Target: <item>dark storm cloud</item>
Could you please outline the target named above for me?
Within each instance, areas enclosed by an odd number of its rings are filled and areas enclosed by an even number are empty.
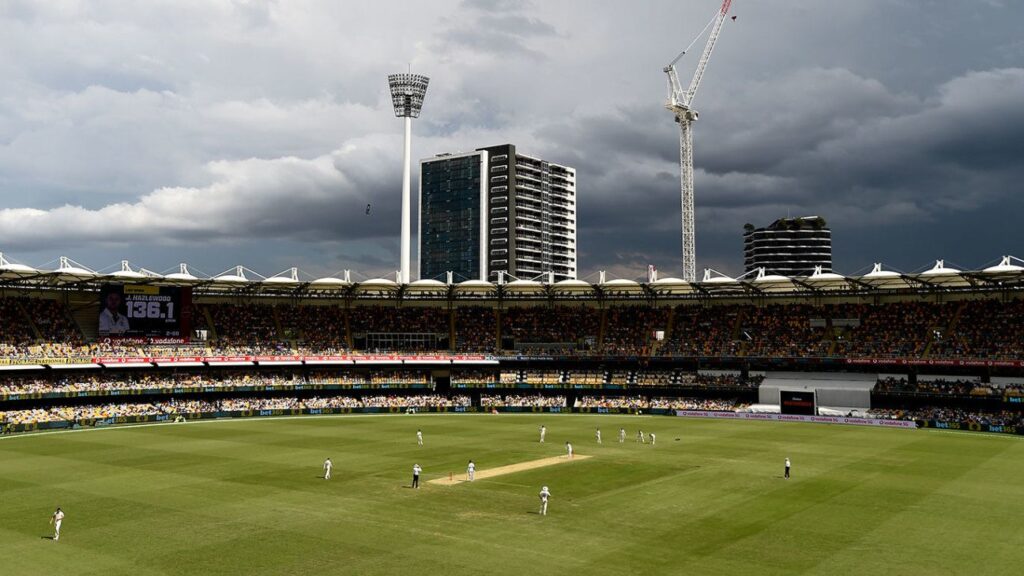
[[[764,112],[751,100],[732,103],[727,111],[708,106],[710,121],[700,120],[695,145],[699,256],[733,273],[740,272],[740,236],[743,223],[762,225],[786,215],[820,214],[828,218],[836,232],[837,263],[858,268],[873,259],[892,259],[897,266],[913,267],[952,250],[962,255],[993,239],[1002,240],[988,250],[1006,250],[1024,244],[1024,233],[999,212],[999,207],[1019,206],[1024,169],[1019,159],[1024,148],[1024,69],[1007,69],[968,74],[945,83],[921,100],[894,94],[878,83],[836,70],[805,71],[787,81],[793,95]],[[678,178],[673,158],[662,153],[676,143],[676,134],[663,129],[665,122],[646,110],[620,110],[611,116],[575,119],[576,126],[559,125],[546,134],[554,155],[565,154],[578,164],[583,197],[580,204],[580,241],[587,267],[640,266],[645,260],[674,267],[663,259],[678,250]],[[622,239],[637,240],[634,251],[622,251]],[[985,226],[985,234],[972,233],[970,225]],[[566,134],[580,135],[580,140],[559,138]],[[930,234],[939,238],[934,242],[921,242]],[[990,259],[991,254],[978,254],[974,260]],[[952,242],[947,226],[957,230]]]
[[[383,76],[408,65],[432,77],[423,117],[414,124],[414,159],[511,141],[523,152],[578,168],[580,275],[603,269],[634,278],[651,262],[665,274],[679,275],[678,129],[665,109],[663,65],[699,31],[717,0],[634,4],[611,1],[532,3],[510,0],[361,5],[268,2],[215,4],[200,0],[138,4],[106,0],[84,4],[0,3],[0,250],[35,264],[65,252],[84,262],[115,262],[123,256],[155,269],[187,259],[215,273],[238,261],[268,274],[295,264],[328,273],[346,268],[388,275],[397,261],[401,124],[391,112]],[[1024,233],[1016,221],[1024,209],[1020,155],[1024,147],[1024,46],[1017,30],[1024,13],[1018,3],[822,2],[795,0],[784,3],[734,2],[737,21],[728,23],[694,105],[702,114],[695,127],[698,266],[740,273],[742,224],[766,224],[783,215],[821,214],[833,226],[836,269],[850,273],[878,261],[910,271],[940,256],[967,268],[982,265],[1004,252],[1023,255]],[[686,81],[694,61],[689,56],[679,66]]]

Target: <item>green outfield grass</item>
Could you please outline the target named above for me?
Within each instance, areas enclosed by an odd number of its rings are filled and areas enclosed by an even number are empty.
[[[343,574],[520,574],[851,574],[1019,574],[1024,568],[1024,443],[1016,437],[791,423],[688,420],[664,417],[566,415],[397,415],[314,417],[198,422],[0,438],[0,573],[13,575],[72,574],[233,574],[256,575]],[[409,489],[413,463],[422,464],[427,479],[462,473],[471,457],[481,469],[563,454],[566,439],[592,458],[449,487],[427,484],[420,490]],[[60,542],[50,541],[49,515],[58,504],[66,514]],[[547,517],[537,515],[538,490],[546,483],[553,494]],[[658,446],[634,444],[637,427],[658,433]],[[322,480],[321,464],[328,455],[336,465],[332,481]],[[792,458],[794,478],[782,480],[784,457]],[[537,443],[540,424],[548,426],[548,443]],[[423,428],[426,446],[416,447],[415,429]],[[627,443],[616,443],[618,427],[627,428]],[[600,426],[605,444],[596,446],[593,431]]]

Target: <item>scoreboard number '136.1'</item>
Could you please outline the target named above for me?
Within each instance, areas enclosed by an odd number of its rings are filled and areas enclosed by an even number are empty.
[[[164,319],[171,320],[175,320],[175,303],[169,299],[165,301],[155,300],[151,300],[144,298],[129,300],[127,304],[126,316],[130,318]]]

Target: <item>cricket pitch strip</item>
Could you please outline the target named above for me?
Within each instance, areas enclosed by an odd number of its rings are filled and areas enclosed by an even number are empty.
[[[481,480],[528,470],[587,459],[592,456],[586,455],[575,455],[571,460],[566,456],[558,456],[517,463],[489,469],[478,469],[475,473],[475,480]],[[432,484],[445,485],[452,485],[467,482],[466,473],[462,472],[450,478],[440,478],[427,481]]]

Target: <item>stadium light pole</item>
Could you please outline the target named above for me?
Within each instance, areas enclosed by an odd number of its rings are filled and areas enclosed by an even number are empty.
[[[400,261],[401,282],[407,285],[410,281],[411,217],[411,134],[412,118],[419,118],[429,81],[427,76],[409,73],[388,75],[388,81],[396,117],[404,118],[404,140],[402,206]]]

